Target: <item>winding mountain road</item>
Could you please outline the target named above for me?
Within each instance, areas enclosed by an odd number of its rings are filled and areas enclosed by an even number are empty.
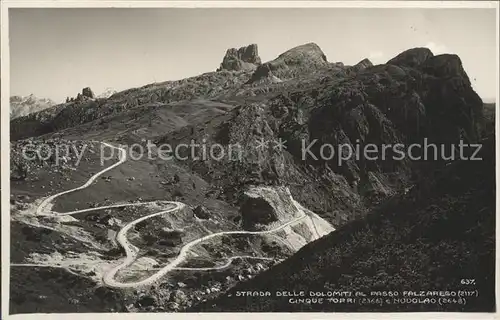
[[[290,221],[270,230],[260,231],[226,231],[210,234],[194,240],[186,244],[181,248],[178,256],[163,267],[159,269],[156,273],[142,280],[133,282],[120,282],[115,279],[117,273],[135,262],[138,256],[139,249],[129,242],[127,236],[127,232],[138,223],[153,217],[175,212],[184,208],[186,205],[180,202],[170,201],[162,201],[169,207],[164,210],[144,216],[126,224],[118,233],[116,239],[119,245],[124,249],[126,256],[124,260],[119,264],[106,272],[103,277],[104,284],[111,287],[120,288],[129,288],[149,285],[153,284],[172,270],[193,270],[202,271],[217,270],[229,267],[232,261],[237,258],[249,258],[265,260],[272,260],[268,258],[244,256],[235,256],[228,258],[228,262],[222,266],[202,268],[193,268],[177,267],[187,259],[190,249],[196,245],[205,241],[219,236],[228,235],[262,235],[276,232],[299,222],[308,216],[295,201],[292,201],[301,215]],[[106,172],[124,163],[127,159],[126,149],[114,146],[105,142],[100,142],[111,148],[119,150],[119,161],[95,174],[82,186],[55,194],[44,199],[38,207],[36,211],[36,215],[62,216],[113,208],[118,208],[132,206],[141,206],[153,203],[157,203],[157,201],[143,202],[127,204],[121,204],[78,210],[63,213],[52,211],[53,202],[57,197],[84,189],[88,187],[100,176]]]

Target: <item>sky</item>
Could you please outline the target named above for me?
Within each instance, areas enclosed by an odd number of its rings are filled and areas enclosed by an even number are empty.
[[[192,9],[184,8],[126,9],[106,8],[84,9],[10,9],[9,16],[11,95],[28,95],[32,93],[41,98],[49,98],[59,102],[68,96],[73,97],[88,85],[98,95],[108,87],[118,91],[151,83],[180,79],[216,70],[228,48],[256,43],[263,62],[273,59],[281,53],[295,46],[314,41],[321,47],[330,62],[356,63],[367,57],[375,64],[383,63],[408,48],[426,46],[436,54],[451,53],[459,55],[476,91],[486,101],[494,101],[496,93],[496,25],[494,9],[368,9],[361,8],[278,9]]]

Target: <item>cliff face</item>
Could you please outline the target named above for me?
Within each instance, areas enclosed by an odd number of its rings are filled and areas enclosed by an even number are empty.
[[[267,77],[276,77],[279,79],[288,79],[296,77],[299,73],[307,73],[326,67],[328,64],[327,58],[317,44],[313,43],[309,43],[291,49],[283,53],[273,60],[263,64],[256,69],[248,83],[253,83]]]

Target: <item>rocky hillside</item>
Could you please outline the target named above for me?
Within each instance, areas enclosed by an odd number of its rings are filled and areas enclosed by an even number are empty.
[[[10,97],[10,118],[13,119],[35,113],[53,106],[57,104],[49,99],[38,98],[32,94],[26,97],[20,96],[14,96]]]
[[[219,144],[225,150],[239,145],[240,157],[202,158],[202,150],[181,152],[179,159],[130,161],[112,171],[90,187],[63,197],[55,203],[54,208],[63,211],[139,201],[180,201],[190,208],[180,221],[169,221],[191,227],[187,233],[168,234],[172,241],[158,241],[158,235],[166,235],[161,221],[140,227],[136,239],[149,250],[140,251],[147,256],[137,264],[153,265],[151,258],[160,264],[171,258],[190,237],[228,230],[268,230],[305,212],[310,219],[279,232],[280,242],[265,237],[229,239],[211,242],[197,249],[200,258],[189,263],[205,266],[230,253],[265,255],[274,264],[316,238],[342,226],[363,217],[389,199],[394,199],[420,179],[448,167],[449,161],[393,160],[391,151],[383,158],[345,157],[344,152],[321,158],[322,145],[360,147],[370,144],[380,147],[390,144],[441,143],[449,147],[461,139],[471,142],[481,139],[486,129],[482,101],[474,91],[458,55],[434,55],[426,48],[409,49],[385,64],[374,65],[367,58],[352,66],[329,61],[317,44],[309,43],[289,50],[268,62],[261,62],[256,45],[228,50],[218,70],[182,80],[152,84],[115,93],[106,98],[95,97],[91,89],[87,87],[76,97],[62,104],[11,121],[11,175],[12,206],[16,213],[16,232],[18,245],[14,253],[21,263],[33,253],[52,254],[51,238],[58,239],[58,254],[73,261],[75,253],[86,252],[82,246],[66,240],[77,234],[92,235],[91,248],[98,244],[106,249],[82,260],[93,262],[117,259],[123,255],[113,240],[120,225],[109,219],[117,215],[121,221],[138,217],[140,210],[107,212],[108,217],[75,217],[64,221],[26,220],[27,214],[40,198],[82,184],[99,169],[97,144],[92,142],[92,152],[86,154],[76,170],[75,157],[90,140],[124,145],[154,143],[152,155],[158,155],[158,146],[165,144],[172,146],[202,142],[208,146]],[[178,272],[164,282],[165,293],[155,286],[140,293],[108,294],[125,304],[119,308],[134,310],[181,310],[211,298],[263,270],[250,260],[208,277],[200,272],[189,275],[186,283],[186,272]],[[76,148],[64,164],[58,166],[51,158],[28,161],[19,156],[23,147],[42,143],[55,147],[68,143]],[[51,296],[59,305],[73,289],[50,283]],[[98,282],[98,271],[85,269],[84,279]],[[130,276],[139,277],[152,271],[135,268]],[[55,229],[68,231],[43,232],[33,227],[43,225]],[[17,296],[22,300],[25,295],[24,287],[18,284]],[[200,287],[208,289],[209,294],[199,294]],[[147,294],[149,302],[138,303]],[[101,308],[118,308],[114,303]],[[42,246],[34,240],[45,238]],[[248,278],[246,268],[254,269]],[[40,283],[35,276],[33,286]],[[23,303],[16,306],[21,312]],[[166,254],[164,245],[170,246]]]
[[[318,240],[305,247],[291,258],[248,281],[237,285],[216,299],[197,306],[189,311],[301,312],[320,311],[352,312],[393,311],[474,311],[491,312],[495,310],[495,191],[494,165],[495,161],[494,138],[483,140],[482,161],[459,161],[433,173],[431,177],[424,178],[407,193],[396,196],[372,212],[366,219],[353,222]],[[456,303],[448,296],[449,302],[430,304],[421,301],[439,296],[421,296],[421,292],[432,291],[453,292],[475,292],[465,297],[466,303]],[[351,292],[353,296],[335,296],[337,303],[309,292],[334,292]],[[294,293],[305,292],[303,297],[317,302],[297,302],[297,296],[276,296],[283,290]],[[401,299],[415,299],[420,302],[394,303],[390,292],[398,291]],[[240,297],[235,292],[269,292],[270,296]],[[366,293],[365,302],[360,304],[361,297],[353,297],[355,291]],[[338,303],[343,298],[356,298],[357,303]],[[417,292],[412,296],[403,296],[403,292]]]
[[[321,144],[361,146],[371,143],[375,145],[420,142],[427,137],[430,142],[457,143],[462,136],[471,142],[478,138],[482,119],[482,101],[473,90],[457,55],[433,55],[428,49],[419,48],[408,50],[385,64],[374,66],[366,59],[355,66],[345,66],[340,63],[330,63],[316,44],[308,44],[292,49],[252,70],[229,71],[225,69],[182,80],[151,85],[116,93],[109,99],[76,100],[11,122],[11,137],[15,140],[31,136],[56,134],[73,138],[101,138],[126,143],[149,139],[159,143],[176,144],[205,139],[208,143],[241,144],[246,153],[244,162],[184,162],[192,171],[221,191],[223,199],[233,203],[243,186],[250,184],[276,184],[289,186],[294,197],[336,225],[363,214],[367,209],[407,185],[431,164],[402,161],[350,159],[339,165],[339,154],[325,161],[303,156],[302,147],[317,141],[311,148],[313,154],[318,155]],[[255,142],[260,139],[285,142],[286,150],[256,149]],[[254,46],[239,51],[229,50],[225,58],[250,52],[248,61],[257,61]],[[262,68],[267,68],[280,82],[268,81],[270,73],[260,77]],[[195,114],[186,110],[198,110]]]

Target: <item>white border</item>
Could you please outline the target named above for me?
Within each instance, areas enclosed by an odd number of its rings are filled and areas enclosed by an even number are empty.
[[[205,313],[201,314],[191,313],[120,313],[44,314],[8,315],[9,303],[10,223],[10,191],[9,178],[10,174],[9,163],[10,147],[9,134],[9,104],[10,80],[8,30],[8,8],[106,8],[110,7],[123,8],[226,8],[381,8],[495,8],[497,33],[496,54],[497,63],[496,67],[497,85],[496,103],[497,109],[500,101],[499,90],[499,3],[495,1],[130,1],[106,0],[98,1],[82,0],[78,1],[74,0],[0,0],[1,28],[1,92],[1,191],[1,205],[2,281],[2,303],[1,307],[2,315],[1,319],[34,319],[38,318],[49,319],[86,319],[90,318],[101,319],[145,318],[152,319],[184,319],[189,318],[196,319],[200,317],[215,319],[226,316],[231,318],[235,317],[248,319],[258,317],[262,320],[280,318],[289,320],[302,319],[380,319],[483,319],[496,319],[496,313],[336,313]],[[496,265],[496,295],[497,309],[500,308],[498,288],[500,271],[498,252],[497,248]],[[496,111],[496,159],[500,157],[499,143],[500,114]],[[496,198],[500,200],[500,174],[496,171]],[[497,216],[496,223],[496,245],[499,249],[499,232],[500,222]]]

